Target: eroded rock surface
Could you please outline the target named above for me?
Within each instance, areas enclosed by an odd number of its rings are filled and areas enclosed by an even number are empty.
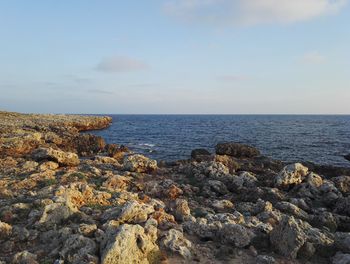
[[[261,263],[348,263],[350,251],[350,218],[349,175],[344,169],[317,166],[313,164],[287,164],[260,155],[259,151],[252,147],[235,143],[218,144],[215,154],[203,149],[193,151],[191,159],[168,163],[160,163],[145,156],[132,153],[127,147],[114,144],[106,144],[101,137],[78,132],[84,130],[101,129],[109,125],[111,119],[107,117],[52,115],[25,115],[0,111],[0,263],[87,263],[91,264],[138,263]]]

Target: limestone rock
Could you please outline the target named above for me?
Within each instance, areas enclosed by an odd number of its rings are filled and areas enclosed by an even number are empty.
[[[187,200],[181,199],[176,199],[175,204],[175,218],[180,221],[183,221],[191,215],[190,208],[189,208]]]
[[[288,186],[292,184],[300,184],[308,173],[308,168],[299,163],[294,163],[296,164],[291,164],[284,167],[279,173],[276,177],[275,182],[276,186]]]
[[[7,238],[11,235],[12,231],[12,226],[4,222],[0,221],[0,240],[4,240],[9,239]]]
[[[69,237],[65,242],[61,251],[60,252],[61,257],[66,260],[70,263],[75,264],[84,264],[98,263],[98,259],[95,255],[97,252],[97,246],[95,242],[91,239],[78,234],[74,234]]]
[[[38,264],[37,260],[37,256],[36,255],[29,252],[25,250],[25,251],[20,252],[16,253],[14,257],[13,258],[12,263],[15,264]]]
[[[101,244],[100,253],[101,251],[101,264],[129,263],[140,264],[144,264],[153,263],[159,252],[159,248],[155,243],[155,238],[149,235],[145,232],[144,228],[139,225],[133,225],[125,224],[114,230],[108,230],[105,236],[105,240]]]
[[[55,225],[59,224],[66,219],[71,216],[74,212],[68,207],[60,203],[51,203],[53,204],[46,205],[43,212],[41,217],[38,223],[42,225],[44,225],[48,227],[52,227]]]
[[[303,245],[306,241],[306,236],[302,229],[299,226],[295,220],[294,217],[284,216],[279,224],[274,228],[270,234],[270,240],[272,245],[277,251],[280,254],[287,257],[296,258],[299,250]]]
[[[40,161],[41,160],[48,160],[56,162],[64,166],[75,166],[79,165],[80,162],[78,157],[76,154],[68,152],[64,152],[60,150],[56,150],[52,148],[39,148],[32,153],[32,157],[36,160]]]
[[[331,181],[333,181],[338,190],[342,192],[345,196],[346,195],[350,194],[350,176],[340,176],[332,178],[331,177]]]
[[[137,172],[141,173],[146,172],[151,172],[156,170],[157,168],[157,161],[148,158],[142,155],[138,154],[133,154],[135,155],[131,155],[124,157],[123,165],[125,170],[133,172]]]
[[[170,251],[174,253],[176,253],[187,259],[191,257],[191,253],[190,250],[192,245],[191,242],[184,237],[183,233],[175,229],[170,229],[170,230],[166,232],[160,243],[163,247]]]

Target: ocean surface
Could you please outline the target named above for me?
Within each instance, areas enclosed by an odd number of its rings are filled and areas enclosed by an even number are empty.
[[[158,160],[170,160],[186,159],[190,157],[191,150],[198,148],[205,148],[213,152],[217,142],[230,141],[243,143],[257,147],[265,155],[277,159],[290,162],[297,161],[310,161],[315,163],[350,167],[350,162],[344,159],[343,155],[350,153],[350,116],[292,115],[112,115],[113,123],[108,129],[92,132],[105,138],[107,142],[126,145],[135,152],[141,153]]]

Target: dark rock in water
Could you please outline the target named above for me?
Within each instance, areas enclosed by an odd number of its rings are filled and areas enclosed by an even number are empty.
[[[303,164],[309,168],[311,172],[312,171],[315,172],[328,178],[346,175],[350,175],[350,168],[348,167],[340,167],[329,165],[318,165],[311,162],[303,162]]]
[[[238,158],[252,158],[260,155],[260,151],[254,147],[238,143],[229,142],[227,143],[220,143],[216,145],[216,154],[221,155],[227,155],[232,156]]]
[[[191,158],[198,161],[207,160],[210,158],[211,154],[208,150],[204,149],[196,149],[192,150],[191,154]]]
[[[349,161],[350,161],[350,154],[346,155],[345,154],[344,158]]]

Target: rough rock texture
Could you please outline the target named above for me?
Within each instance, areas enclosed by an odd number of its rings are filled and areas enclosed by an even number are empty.
[[[270,239],[272,244],[280,254],[287,257],[296,258],[299,250],[302,247],[306,241],[306,236],[302,229],[299,226],[293,217],[289,217],[285,216],[282,220],[273,230],[270,235]]]
[[[51,148],[37,148],[32,154],[33,159],[37,160],[38,161],[47,160],[56,162],[61,165],[66,166],[75,166],[79,165],[80,161],[77,155],[73,153],[60,151],[61,150],[55,150]]]
[[[157,162],[142,155],[136,154],[124,157],[124,166],[125,170],[131,171],[134,172],[151,172],[156,170],[157,168]]]
[[[262,156],[254,148],[234,143],[217,145],[217,155],[201,150],[195,150],[191,159],[172,162],[162,162],[158,168],[157,162],[144,156],[132,153],[127,147],[114,144],[106,144],[101,137],[78,132],[89,129],[100,129],[108,126],[112,119],[105,117],[71,116],[60,115],[28,115],[0,112],[0,263],[87,263],[91,264],[106,263],[216,263],[220,264],[239,263],[321,263],[349,263],[350,205],[348,169],[307,163],[290,165]]]
[[[154,263],[158,256],[157,255],[159,251],[158,247],[155,243],[156,237],[151,236],[145,232],[144,228],[138,225],[129,225],[125,224],[114,230],[108,230],[105,236],[105,241],[102,243],[100,251],[101,251],[101,263],[104,264],[127,263]]]
[[[255,157],[260,155],[260,151],[253,147],[247,145],[231,142],[227,142],[229,143],[220,143],[215,146],[216,154],[221,155],[226,155],[238,158],[250,158]]]
[[[275,180],[276,186],[288,186],[294,184],[299,184],[303,181],[306,176],[308,172],[308,168],[304,166],[300,163],[294,163],[296,164],[291,164],[286,166],[280,171]]]

